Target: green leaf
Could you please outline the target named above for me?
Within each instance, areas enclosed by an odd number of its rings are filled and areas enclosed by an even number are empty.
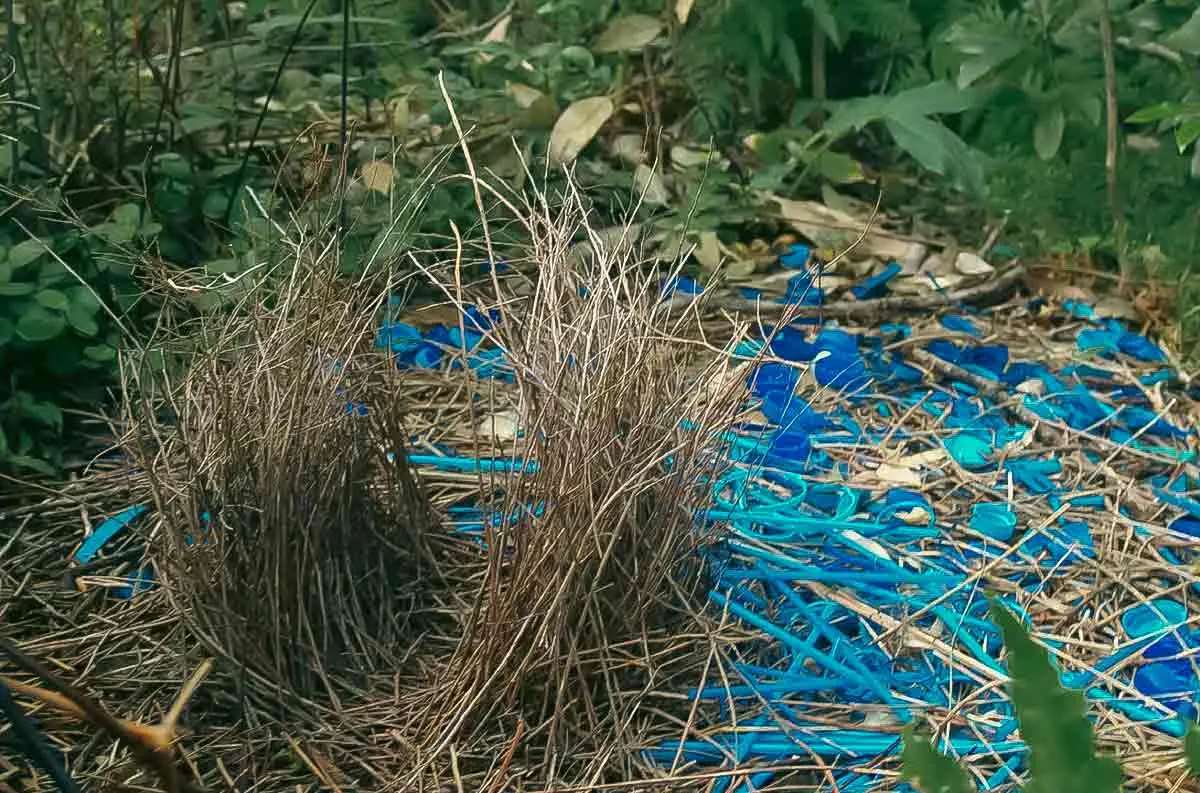
[[[52,403],[38,400],[28,393],[21,392],[19,402],[20,413],[35,422],[51,429],[61,430],[63,422],[62,410],[56,405]]]
[[[1194,55],[1200,55],[1200,9],[1197,9],[1188,21],[1164,38],[1162,42],[1165,46]]]
[[[0,316],[0,347],[9,344],[14,336],[15,330],[13,323],[6,318]]]
[[[779,40],[777,48],[779,57],[792,80],[794,85],[799,86],[801,82],[801,68],[799,55],[794,42],[790,36],[784,35]]]
[[[1065,114],[1062,105],[1058,103],[1053,103],[1043,108],[1036,123],[1033,134],[1035,150],[1040,158],[1045,161],[1053,159],[1060,149],[1065,128]]]
[[[946,81],[935,81],[899,93],[887,99],[884,114],[919,115],[923,116],[961,113],[978,106],[981,96],[980,92],[959,87]]]
[[[1191,776],[1200,777],[1200,727],[1192,723],[1188,728],[1185,738],[1185,751],[1187,766]]]
[[[1021,736],[1029,746],[1030,779],[1023,793],[1120,793],[1123,772],[1115,758],[1096,756],[1092,725],[1087,716],[1086,700],[1081,692],[1064,688],[1046,650],[1035,641],[1019,620],[997,600],[992,600],[990,608],[991,617],[1001,629],[1008,656],[1008,667],[1011,678],[1010,693],[1016,712]]]
[[[1200,118],[1193,118],[1185,121],[1178,126],[1175,131],[1175,138],[1178,149],[1182,154],[1188,146],[1200,138]]]
[[[970,778],[959,764],[936,750],[927,738],[917,733],[915,726],[910,724],[904,732],[902,754],[902,778],[925,793],[975,793],[976,789]]]
[[[828,0],[805,0],[804,5],[813,13],[813,20],[818,27],[836,48],[840,49],[842,42],[836,16]]]
[[[16,323],[16,332],[23,340],[30,342],[44,342],[55,338],[60,335],[65,328],[66,322],[62,315],[35,303],[28,306]]]
[[[116,207],[111,214],[109,221],[124,229],[129,229],[131,234],[135,233],[141,222],[141,209],[136,203],[125,203]]]
[[[1179,105],[1175,103],[1164,102],[1142,108],[1130,115],[1125,119],[1127,123],[1152,123],[1175,117],[1179,112]]]
[[[898,114],[886,117],[883,122],[897,146],[914,158],[922,167],[939,174],[946,174],[948,169],[948,151],[942,140],[940,124],[921,115],[910,115]]]
[[[110,345],[106,344],[93,345],[83,348],[83,354],[90,360],[99,363],[106,363],[116,359],[116,349]]]
[[[80,303],[71,303],[66,315],[68,323],[78,332],[89,337],[97,335],[99,331],[96,315],[96,308]]]
[[[31,239],[16,244],[8,251],[8,261],[14,269],[26,266],[36,261],[46,253],[46,247],[41,240]]]
[[[35,298],[37,302],[46,308],[59,311],[65,311],[70,305],[70,301],[66,294],[58,290],[52,289],[43,289],[37,293]]]
[[[13,297],[19,297],[28,295],[33,293],[37,288],[35,284],[30,282],[8,282],[10,283],[0,284],[0,296]]]
[[[19,454],[10,456],[6,459],[11,465],[33,471],[51,477],[56,475],[56,469],[48,463],[42,460],[26,455]]]

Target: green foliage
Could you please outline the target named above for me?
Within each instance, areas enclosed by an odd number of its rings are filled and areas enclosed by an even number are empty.
[[[954,761],[936,750],[927,738],[917,733],[915,726],[911,725],[905,731],[902,751],[903,779],[911,783],[919,789],[931,793],[974,793],[975,788],[966,772]]]
[[[1189,772],[1194,776],[1200,777],[1200,728],[1195,725],[1190,725],[1185,739],[1185,745],[1186,759]]]
[[[884,176],[892,209],[942,222],[964,204],[1011,214],[1006,233],[1033,251],[1113,237],[1114,216],[1105,202],[1104,14],[1112,24],[1119,109],[1128,128],[1162,132],[1173,144],[1152,152],[1119,145],[1118,175],[1128,239],[1177,263],[1194,257],[1200,241],[1188,209],[1200,201],[1200,93],[1192,63],[1200,51],[1200,12],[1182,0],[840,0],[661,0],[433,3],[428,0],[358,0],[345,32],[338,1],[286,0],[184,4],[184,14],[157,15],[101,0],[50,0],[21,4],[25,20],[16,24],[19,68],[7,89],[19,103],[6,127],[16,144],[0,146],[0,171],[24,202],[33,196],[62,216],[51,224],[42,213],[24,223],[122,317],[145,286],[129,263],[147,255],[179,281],[229,276],[234,285],[187,295],[193,311],[219,310],[238,296],[237,278],[268,260],[279,243],[275,222],[325,231],[344,209],[352,220],[342,257],[348,270],[399,259],[393,219],[425,206],[416,234],[443,235],[450,221],[467,230],[475,222],[473,196],[461,181],[424,189],[432,164],[462,165],[435,76],[441,74],[471,141],[477,167],[521,188],[526,166],[563,142],[600,215],[625,215],[631,191],[646,196],[641,211],[651,241],[670,248],[704,239],[707,260],[765,228],[761,217],[772,196],[836,198],[872,172]],[[16,274],[0,273],[0,358],[17,363],[0,403],[6,438],[0,459],[54,459],[58,422],[30,418],[31,405],[96,406],[115,374],[116,323],[61,282],[42,283],[40,272],[58,262],[0,212],[0,260]],[[346,110],[356,133],[346,192],[337,176],[342,42],[348,45]],[[154,320],[155,307],[143,299],[125,327]],[[915,172],[928,193],[906,194]],[[641,142],[647,126],[664,133]]]
[[[1097,755],[1092,724],[1087,716],[1086,700],[1082,692],[1064,688],[1047,651],[1036,642],[1021,621],[994,598],[990,605],[990,614],[1001,630],[1007,654],[1011,681],[1009,689],[1022,737],[1029,747],[1029,780],[1023,789],[1027,793],[1118,793],[1122,788],[1122,769],[1115,758]],[[965,771],[952,760],[939,752],[911,725],[906,729],[902,757],[904,778],[926,793],[964,793],[975,789]],[[1190,725],[1185,738],[1184,751],[1189,773],[1200,777],[1200,728]]]
[[[1120,790],[1122,776],[1120,766],[1114,758],[1096,756],[1092,725],[1086,714],[1086,701],[1082,692],[1064,688],[1046,650],[1034,641],[1027,630],[1013,614],[997,601],[993,601],[990,609],[992,618],[1000,627],[1008,654],[1008,665],[1011,678],[1010,692],[1022,736],[1029,747],[1030,780],[1024,789],[1029,793],[1114,793]]]

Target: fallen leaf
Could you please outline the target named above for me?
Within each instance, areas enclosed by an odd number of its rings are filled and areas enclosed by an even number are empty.
[[[716,233],[712,231],[704,231],[699,234],[699,238],[692,253],[705,272],[713,272],[720,266],[722,255],[720,243]]]
[[[408,129],[411,115],[410,106],[407,97],[399,97],[390,104],[391,118],[391,131],[395,134],[404,134]]]
[[[690,15],[695,0],[677,0],[675,7],[675,12],[676,18],[681,25],[686,24]]]
[[[1141,320],[1138,312],[1132,303],[1116,295],[1106,295],[1094,303],[1093,307],[1096,317],[1102,319],[1111,318],[1135,321]]]
[[[506,87],[506,93],[521,108],[527,109],[544,96],[543,92],[524,84],[518,83],[509,83]]]
[[[902,267],[901,273],[908,276],[919,272],[921,266],[925,260],[928,253],[928,249],[926,245],[914,242],[909,244],[905,254],[898,261]]]
[[[656,169],[644,163],[639,163],[635,169],[633,181],[635,188],[645,203],[660,206],[667,205],[670,200],[670,193],[660,172]]]
[[[867,226],[867,220],[825,206],[817,202],[794,200],[775,195],[769,195],[770,200],[778,204],[783,219],[820,248],[828,247],[840,252],[853,243]],[[901,258],[908,250],[908,242],[879,231],[869,231],[855,250],[859,256],[870,256],[887,261]]]
[[[483,418],[477,427],[477,432],[481,437],[502,443],[510,441],[518,437],[519,431],[518,418],[513,410],[505,410],[490,415]]]
[[[614,19],[599,37],[593,47],[594,51],[600,54],[640,50],[658,38],[663,26],[661,19],[646,15],[636,14]]]
[[[891,561],[891,558],[886,549],[883,545],[874,539],[870,539],[852,530],[843,530],[841,533],[844,538],[859,545],[865,550],[883,559]]]
[[[512,14],[506,14],[492,27],[482,40],[485,43],[498,43],[504,41],[512,18]],[[476,60],[478,63],[485,64],[491,61],[493,56],[487,53],[480,52],[476,54]]]
[[[909,468],[918,469],[922,467],[933,467],[947,459],[948,455],[944,448],[939,447],[902,457],[895,461],[896,465]]]
[[[875,476],[881,482],[912,487],[919,487],[922,482],[921,476],[917,471],[903,466],[886,463],[881,463],[875,471]]]
[[[391,193],[396,175],[395,169],[387,162],[380,160],[373,160],[363,164],[360,168],[360,176],[365,189],[387,195]]]
[[[610,147],[613,154],[626,162],[635,165],[644,162],[646,154],[643,136],[638,134],[623,134],[615,136]]]
[[[967,251],[958,252],[958,254],[954,261],[954,268],[958,273],[969,276],[990,274],[995,272],[995,268],[978,255]]]
[[[552,163],[559,165],[572,161],[594,137],[615,112],[615,107],[611,99],[606,96],[598,96],[579,100],[573,103],[560,115],[551,132],[549,146],[549,157]]]
[[[687,168],[703,166],[707,164],[712,156],[711,152],[708,152],[679,145],[674,145],[670,151],[671,163],[682,168]]]

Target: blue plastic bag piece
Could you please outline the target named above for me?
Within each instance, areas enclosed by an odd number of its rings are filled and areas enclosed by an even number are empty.
[[[485,312],[474,305],[467,305],[464,309],[464,327],[481,334],[493,328],[500,319],[501,315],[499,309],[490,309]]]
[[[772,454],[790,461],[803,463],[810,457],[812,450],[810,435],[801,431],[785,430],[780,429],[772,433],[769,442],[769,450]]]
[[[691,276],[681,275],[663,279],[660,294],[664,298],[669,297],[675,293],[680,292],[684,294],[697,295],[703,292],[703,286]]]
[[[762,292],[760,289],[749,287],[739,287],[739,293],[742,298],[749,300],[759,300],[762,296]]]
[[[1159,362],[1166,359],[1165,353],[1156,345],[1142,335],[1129,332],[1125,332],[1120,338],[1118,345],[1121,352],[1145,362]]]
[[[1028,492],[1039,495],[1047,494],[1055,490],[1056,486],[1051,477],[1061,472],[1062,468],[1060,461],[1056,459],[1010,458],[1004,462],[1004,469],[1011,473],[1014,482],[1022,487]]]
[[[1075,317],[1080,319],[1091,320],[1096,316],[1093,307],[1084,303],[1069,299],[1063,302],[1063,307],[1066,312]]]
[[[896,334],[905,339],[911,337],[912,332],[911,328],[908,324],[894,323],[884,323],[879,326],[879,333],[886,335]]]
[[[930,353],[947,362],[957,365],[960,361],[962,353],[960,347],[956,344],[948,340],[942,339],[936,339],[929,342],[927,349]]]
[[[132,599],[137,593],[153,588],[156,580],[152,566],[145,565],[127,576],[126,584],[111,590],[111,594],[116,598],[124,600]]]
[[[857,285],[850,287],[851,293],[859,300],[879,298],[887,292],[887,284],[902,272],[902,267],[898,262],[892,261],[880,272],[865,279]]]
[[[814,374],[819,385],[851,391],[859,390],[869,382],[865,363],[859,354],[856,340],[853,336],[841,330],[828,328],[821,331],[815,342],[818,352],[828,353],[814,365]]]
[[[1021,361],[1011,362],[1001,380],[1008,385],[1015,386],[1032,379],[1040,379],[1043,374],[1047,372],[1046,368],[1039,364]]]
[[[1192,517],[1200,519],[1200,503],[1193,499],[1175,495],[1156,487],[1153,491],[1156,497],[1162,502],[1182,509]]]
[[[823,289],[813,284],[812,277],[807,273],[799,273],[788,280],[786,293],[779,302],[792,305],[805,305],[816,306],[821,305],[825,302]]]
[[[975,503],[972,509],[972,513],[968,523],[971,528],[996,541],[1006,542],[1012,539],[1017,521],[1016,515],[1007,504],[995,502]]]
[[[759,365],[748,377],[748,387],[754,395],[761,398],[770,393],[783,393],[790,395],[794,390],[799,378],[799,373],[795,368],[782,363],[768,362]]]
[[[1105,380],[1112,380],[1112,375],[1105,370],[1086,364],[1071,364],[1065,367],[1061,370],[1063,375]]]
[[[898,383],[919,383],[923,381],[925,376],[923,371],[905,362],[897,354],[890,365],[887,379],[891,380]]]
[[[1171,382],[1175,380],[1175,374],[1173,370],[1169,368],[1163,368],[1139,377],[1139,381],[1144,385],[1151,386],[1161,382]]]
[[[994,380],[998,380],[1008,366],[1009,356],[1009,351],[1006,345],[982,345],[974,347],[968,347],[963,350],[960,356],[960,364],[969,370]]]
[[[480,268],[482,273],[486,274],[490,272],[494,269],[497,274],[502,274],[510,271],[511,267],[506,260],[501,259],[496,262],[493,269],[492,263],[488,261],[481,262]]]
[[[770,350],[776,355],[785,360],[799,362],[809,362],[821,349],[817,343],[808,341],[806,332],[797,328],[789,327],[774,329]]]
[[[977,338],[981,336],[979,329],[965,316],[958,314],[950,314],[942,317],[940,321],[943,327],[949,330],[957,332],[966,333]]]
[[[1175,519],[1168,524],[1168,528],[1176,532],[1193,537],[1200,540],[1200,519],[1188,515],[1184,515]]]
[[[787,251],[779,257],[780,264],[787,269],[802,269],[806,267],[812,254],[812,249],[808,246],[800,243],[796,243],[789,246]]]
[[[384,324],[377,333],[376,340],[376,347],[390,349],[394,352],[399,352],[420,344],[423,340],[420,330],[409,324],[397,321]]]
[[[1128,608],[1122,615],[1120,620],[1123,628],[1130,639],[1139,639],[1167,629],[1186,626],[1188,615],[1186,606],[1178,601],[1170,598],[1157,598]]]
[[[994,447],[988,441],[973,433],[960,432],[943,441],[948,452],[960,465],[969,470],[977,469],[985,467],[991,463]]]
[[[1132,430],[1136,431],[1144,429],[1146,434],[1175,438],[1186,438],[1190,433],[1161,418],[1153,411],[1138,405],[1124,404],[1119,415],[1125,425]]]

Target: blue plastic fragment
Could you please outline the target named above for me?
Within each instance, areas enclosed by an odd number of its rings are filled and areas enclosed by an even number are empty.
[[[1018,518],[1007,503],[990,503],[984,502],[973,505],[969,526],[993,540],[1004,542],[1011,540],[1014,534]]]
[[[803,269],[807,267],[811,257],[812,249],[807,245],[796,243],[789,246],[787,251],[779,257],[780,264],[787,269]]]
[[[940,321],[943,327],[956,332],[965,333],[978,338],[982,335],[980,331],[970,319],[958,314],[950,314],[942,317]]]
[[[880,297],[887,292],[887,284],[902,273],[902,266],[893,260],[880,272],[863,280],[858,284],[850,288],[851,293],[859,300],[866,300]]]
[[[86,563],[92,561],[104,546],[114,537],[126,528],[135,520],[147,511],[148,507],[144,505],[135,505],[128,508],[102,522],[81,544],[74,555],[75,562]]]

